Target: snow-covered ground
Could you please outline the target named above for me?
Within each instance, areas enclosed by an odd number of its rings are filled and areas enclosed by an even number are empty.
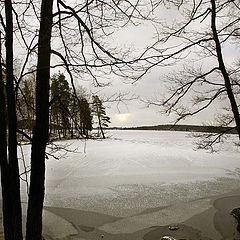
[[[60,160],[51,157],[47,160],[46,185],[46,194],[45,205],[72,208],[95,211],[118,216],[127,216],[139,213],[147,209],[153,209],[178,203],[227,192],[240,187],[240,166],[239,149],[231,144],[224,144],[219,152],[210,154],[203,150],[194,150],[193,140],[187,133],[179,132],[144,131],[116,131],[108,131],[109,138],[105,140],[74,140],[55,142],[59,146],[65,146],[70,152],[59,151],[53,154]],[[24,146],[25,157],[29,155],[29,146]]]

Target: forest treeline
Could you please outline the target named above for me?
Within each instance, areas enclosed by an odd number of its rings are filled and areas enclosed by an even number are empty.
[[[224,132],[230,134],[237,134],[237,131],[235,127],[234,128],[230,127],[214,126],[209,126],[189,125],[172,125],[168,124],[170,125],[164,125],[144,126],[133,127],[115,128],[110,128],[108,129],[125,130],[149,130],[168,131],[176,131],[193,132],[212,133],[222,133]]]
[[[59,72],[58,74],[54,74],[51,78],[50,87],[50,92],[49,111],[50,115],[49,124],[49,138],[52,140],[56,139],[77,138],[84,138],[93,137],[91,133],[94,124],[98,131],[94,136],[95,137],[100,137],[105,138],[104,131],[103,129],[107,127],[110,122],[110,118],[106,114],[105,107],[101,99],[96,95],[91,96],[81,87],[71,88],[64,74]],[[33,78],[28,78],[22,81],[20,88],[21,90],[17,97],[17,108],[18,128],[20,132],[26,134],[21,134],[22,139],[27,136],[31,137],[35,122],[35,90],[34,79]]]

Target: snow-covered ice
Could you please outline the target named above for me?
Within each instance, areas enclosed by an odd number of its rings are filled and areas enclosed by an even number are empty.
[[[193,140],[188,133],[180,132],[145,131],[116,131],[108,131],[109,138],[105,140],[78,140],[60,141],[54,144],[61,145],[66,145],[70,151],[65,154],[63,150],[54,154],[63,156],[58,160],[51,157],[46,161],[47,170],[46,175],[46,194],[45,205],[74,208],[95,211],[120,216],[128,216],[140,213],[146,209],[155,208],[197,199],[211,195],[215,195],[230,191],[240,186],[240,166],[239,151],[233,144],[225,143],[217,153],[209,153],[203,150],[194,150]],[[27,156],[30,149],[25,146],[25,155]]]

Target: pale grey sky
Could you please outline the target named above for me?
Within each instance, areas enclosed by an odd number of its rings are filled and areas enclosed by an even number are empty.
[[[116,103],[106,104],[107,108],[107,113],[111,118],[111,126],[131,126],[148,125],[167,124],[172,123],[174,119],[161,114],[158,107],[154,107],[146,108],[146,106],[140,99],[146,99],[155,96],[160,96],[166,92],[164,85],[164,74],[168,72],[171,69],[167,67],[163,68],[157,67],[153,69],[135,84],[127,84],[123,82],[117,77],[113,77],[111,86],[100,89],[93,88],[90,83],[85,78],[78,81],[78,84],[86,88],[90,92],[97,93],[104,98],[110,96],[115,93],[123,92],[124,93],[128,92],[130,95],[139,96],[139,100],[126,101],[117,105]],[[115,46],[129,48],[135,53],[143,51],[150,43],[154,42],[153,38],[155,35],[155,27],[150,23],[145,20],[141,26],[130,26],[125,29],[123,28],[118,28],[116,32],[110,37],[109,44]],[[184,122],[184,123],[195,124],[201,124],[204,122],[213,122],[215,113],[218,112],[221,106],[214,106],[207,111],[195,117]],[[174,18],[180,17],[176,15],[177,11],[173,9],[166,9],[163,11],[159,10],[156,13],[161,21],[169,20],[174,21]],[[225,46],[224,53],[226,62],[232,62],[240,53],[239,48],[227,46]],[[63,69],[53,69],[52,73],[57,72]],[[67,80],[69,78],[66,73]]]
[[[167,116],[160,113],[160,107],[151,107],[147,108],[145,104],[140,100],[127,101],[123,104],[116,106],[116,104],[108,104],[107,112],[110,116],[112,121],[111,126],[131,126],[169,124],[174,122],[175,118],[171,116]],[[136,95],[143,99],[150,98],[154,96],[160,96],[166,92],[164,85],[164,74],[172,69],[167,67],[164,68],[156,67],[150,73],[146,74],[143,78],[133,85],[123,83],[117,80],[113,80],[112,87],[104,89],[103,96],[105,94],[121,91]],[[118,37],[117,41],[126,43],[131,46],[133,46],[136,51],[143,49],[150,41],[151,43],[154,35],[155,35],[154,28],[151,24],[142,25],[136,28],[133,27],[127,31],[125,30],[120,31]],[[215,124],[215,118],[222,108],[228,105],[228,101],[225,101],[211,105],[208,109],[193,117],[187,119],[180,123],[189,124]],[[228,43],[224,45],[223,52],[225,61],[229,65],[235,61],[236,61],[240,53],[240,48],[232,43]],[[161,14],[161,19],[169,19],[177,12],[175,11],[169,10]],[[204,62],[206,66],[214,63],[209,62]],[[204,20],[209,22],[209,19]]]

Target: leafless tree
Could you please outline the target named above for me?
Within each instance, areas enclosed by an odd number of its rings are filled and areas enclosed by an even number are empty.
[[[232,51],[239,43],[239,10],[238,1],[232,0],[227,0],[223,1],[213,0],[204,1],[200,0],[178,1],[162,1],[162,6],[174,16],[173,19],[168,18],[160,24],[158,38],[155,45],[152,49],[159,58],[155,61],[150,68],[158,66],[172,66],[174,70],[162,77],[165,82],[167,90],[163,96],[153,99],[147,101],[149,105],[153,104],[161,107],[166,114],[172,114],[176,116],[176,123],[188,117],[194,116],[207,109],[214,106],[224,113],[219,107],[220,104],[224,107],[227,114],[221,117],[221,121],[218,120],[218,124],[222,126],[229,126],[235,128],[240,139],[239,93],[239,63],[227,59],[227,52]],[[209,147],[213,143],[220,139],[224,133],[209,138],[208,144],[200,146]]]
[[[1,134],[0,138],[1,154],[0,164],[1,166],[1,180],[2,188],[3,210],[3,218],[5,239],[7,240],[14,239],[12,240],[22,239],[22,224],[20,191],[20,185],[18,161],[17,150],[17,127],[16,104],[14,90],[13,61],[13,28],[12,5],[11,0],[4,1],[5,17],[5,21],[4,25],[2,24],[4,30],[5,44],[5,49],[6,63],[5,74],[6,78],[5,83],[3,77],[3,67],[2,60],[3,52],[1,49],[0,88],[0,98],[1,124],[0,128]]]

